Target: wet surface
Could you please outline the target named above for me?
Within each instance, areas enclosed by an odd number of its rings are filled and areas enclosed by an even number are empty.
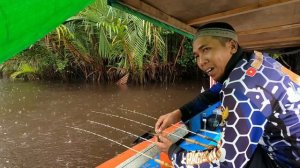
[[[142,87],[138,86],[130,86],[122,88],[114,85],[106,86],[87,84],[71,84],[51,83],[29,82],[12,82],[0,80],[0,167],[94,167],[126,150],[125,148],[110,142],[100,137],[75,130],[66,126],[78,127],[110,138],[129,146],[136,138],[127,134],[86,121],[91,120],[125,130],[135,134],[140,135],[152,129],[128,121],[94,112],[102,112],[121,116],[135,120],[149,125],[154,126],[156,120],[139,115],[120,110],[120,108],[124,108],[157,117],[164,113],[169,112],[179,107],[198,94],[201,89],[201,84],[194,82],[190,82],[168,86],[163,86],[155,85]]]

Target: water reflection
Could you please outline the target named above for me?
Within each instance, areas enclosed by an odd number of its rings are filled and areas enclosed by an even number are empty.
[[[151,129],[148,127],[138,126],[134,123],[103,115],[93,113],[93,111],[98,111],[122,116],[154,126],[155,120],[121,110],[120,108],[124,108],[137,111],[155,117],[157,117],[178,107],[195,96],[201,90],[201,85],[195,82],[190,82],[169,86],[163,86],[155,85],[143,87],[129,86],[126,88],[120,88],[114,85],[106,86],[87,84],[72,84],[29,82],[12,82],[0,80],[0,167],[94,167],[125,150],[124,148],[98,137],[92,135],[80,133],[66,127],[67,126],[79,127],[116,140],[130,146],[136,137],[109,129],[94,124],[90,124],[87,120],[91,120],[105,124],[141,135]]]

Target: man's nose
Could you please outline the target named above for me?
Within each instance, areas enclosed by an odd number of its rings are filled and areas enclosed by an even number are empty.
[[[202,56],[200,57],[199,55],[198,59],[197,63],[198,61],[198,66],[201,67],[202,67],[209,61],[207,59]]]

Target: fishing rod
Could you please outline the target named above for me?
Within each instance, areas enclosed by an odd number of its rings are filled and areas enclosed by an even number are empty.
[[[130,132],[117,128],[109,125],[105,124],[90,120],[86,120],[89,122],[93,124],[96,124],[104,126],[118,131],[128,134],[135,137],[140,138],[151,143],[155,143],[154,142],[147,139],[139,136]]]
[[[126,120],[131,122],[135,122],[136,123],[150,128],[153,129],[154,127],[147,124],[136,121],[128,118],[117,115],[110,114],[102,112],[92,111],[90,112],[100,114],[106,115],[112,117],[114,117]]]
[[[174,167],[169,164],[159,159],[157,159],[146,154],[132,148],[119,142],[102,135],[96,133],[83,129],[75,127],[69,126],[65,126],[69,128],[70,128],[84,132],[100,137],[109,141],[117,144],[128,149],[133,151],[146,157],[153,160],[158,163],[168,168],[172,168]]]
[[[120,118],[128,121],[135,122],[135,123],[143,125],[148,127],[154,129],[154,127],[147,124],[143,123],[130,119],[129,119],[125,117],[120,116],[106,113],[100,112],[92,111],[90,111],[94,113],[106,115],[112,117]],[[197,145],[202,146],[208,149],[212,149],[216,146],[211,145],[207,145],[203,143],[195,141],[195,140],[188,138],[184,138],[172,133],[169,133],[176,137],[187,141],[187,142],[192,143]],[[154,134],[152,133],[150,134],[156,135],[158,134]],[[163,131],[161,132],[166,132],[164,131]]]
[[[170,124],[173,126],[182,130],[187,131],[198,136],[207,140],[213,141],[214,142],[218,144],[218,141],[215,140],[207,136],[203,135],[200,134],[189,130],[185,128],[183,128],[174,124]],[[155,120],[158,120],[158,118],[152,116],[137,112],[132,110],[121,108],[119,108],[120,110],[127,111],[132,113],[141,115]]]
[[[151,118],[155,120],[159,119],[158,118],[148,115],[141,113],[134,111],[136,110],[132,110],[121,108],[117,108],[124,111],[127,111],[132,113],[141,115],[146,117]]]

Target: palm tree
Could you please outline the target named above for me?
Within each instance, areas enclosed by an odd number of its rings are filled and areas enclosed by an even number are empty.
[[[24,57],[18,57],[13,60],[21,62],[18,69],[22,70],[22,64],[32,68],[36,74],[43,71],[43,69],[49,70],[50,67],[53,76],[59,76],[66,79],[71,75],[80,74],[87,80],[91,80],[104,81],[108,80],[115,81],[126,74],[130,73],[130,79],[142,84],[145,80],[144,75],[146,70],[152,67],[153,71],[148,71],[154,76],[156,67],[161,63],[167,63],[166,45],[161,35],[162,29],[154,26],[148,22],[131,15],[107,6],[105,0],[96,0],[96,2],[88,7],[77,15],[68,20],[63,24],[50,33],[43,39],[37,43],[31,48],[20,54],[20,56],[31,55]],[[44,54],[37,54],[39,49]]]
[[[105,1],[99,0],[78,15],[80,16],[74,19],[81,17],[90,37],[98,37],[98,55],[100,58],[108,60],[108,67],[119,70],[120,68],[128,73],[132,73],[133,78],[142,83],[143,81],[143,65],[146,63],[144,58],[149,58],[152,60],[160,54],[166,62],[166,48],[158,28],[153,26],[152,24],[136,17],[111,8],[106,5]]]

